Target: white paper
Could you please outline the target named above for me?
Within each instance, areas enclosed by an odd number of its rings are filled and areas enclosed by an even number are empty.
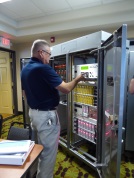
[[[3,154],[13,154],[20,153],[24,153],[28,151],[30,146],[31,140],[25,140],[15,141],[11,141],[3,140],[5,141],[1,141],[0,144],[0,155]]]
[[[33,142],[32,140],[29,148],[29,149],[26,153],[22,153],[12,154],[6,154],[8,155],[4,154],[1,154],[0,157],[0,164],[13,165],[23,165],[27,158],[33,148],[35,144],[34,140]]]

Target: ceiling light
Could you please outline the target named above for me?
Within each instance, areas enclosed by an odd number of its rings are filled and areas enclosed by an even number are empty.
[[[5,3],[3,2],[12,1],[10,0],[0,0],[0,3]]]

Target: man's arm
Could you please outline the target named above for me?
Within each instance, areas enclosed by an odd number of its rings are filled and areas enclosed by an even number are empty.
[[[78,82],[81,81],[85,81],[86,79],[85,80],[84,75],[80,75],[78,76],[70,82],[67,83],[63,81],[60,85],[56,87],[56,89],[63,93],[67,94],[74,89]]]

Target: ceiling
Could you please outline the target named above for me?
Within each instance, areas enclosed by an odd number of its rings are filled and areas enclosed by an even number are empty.
[[[102,30],[119,27],[124,23],[128,24],[130,28],[134,29],[134,0],[74,0],[14,0],[0,4],[0,35],[10,39],[16,43],[27,42],[32,40],[38,37],[52,36],[61,35],[66,35],[72,33],[88,31],[88,32]]]

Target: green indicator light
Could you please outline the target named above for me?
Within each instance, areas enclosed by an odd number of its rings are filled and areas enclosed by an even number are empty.
[[[81,70],[88,70],[90,68],[87,66],[83,66],[82,65]]]
[[[112,72],[113,68],[112,65],[108,65],[107,67],[107,71],[110,72]]]

